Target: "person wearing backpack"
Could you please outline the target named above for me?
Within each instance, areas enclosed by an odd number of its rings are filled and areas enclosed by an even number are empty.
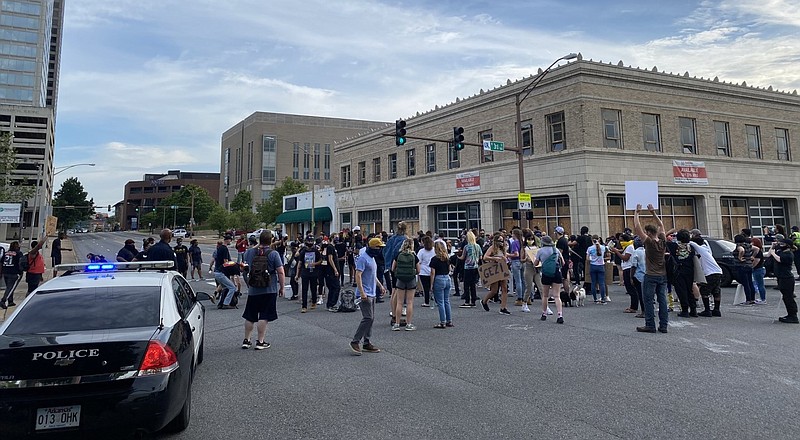
[[[252,346],[251,337],[254,326],[257,331],[256,350],[262,350],[270,347],[270,343],[264,341],[268,323],[277,319],[276,303],[278,295],[282,290],[285,284],[285,277],[282,260],[279,253],[271,248],[273,238],[271,230],[263,230],[259,236],[259,246],[246,250],[243,258],[247,265],[248,269],[245,275],[245,280],[248,286],[248,295],[244,311],[242,316],[245,320],[244,329],[244,339],[242,343],[242,349],[248,349]]]
[[[22,257],[26,263],[27,269],[25,269],[26,275],[26,282],[28,285],[26,296],[35,290],[43,280],[43,275],[46,269],[44,259],[40,251],[47,240],[47,235],[40,241],[31,241],[31,249],[27,254]]]
[[[420,270],[420,263],[418,258],[414,251],[414,240],[410,238],[406,238],[403,242],[396,257],[392,263],[391,270],[394,274],[395,283],[392,296],[393,316],[392,331],[400,331],[400,318],[405,303],[406,311],[406,331],[412,331],[417,328],[412,324],[413,312],[413,302],[417,284],[417,276]]]
[[[465,302],[459,308],[467,308],[476,307],[476,303],[478,298],[476,288],[479,279],[478,266],[483,254],[481,247],[477,243],[476,237],[474,231],[468,231],[466,235],[466,243],[459,257],[463,262],[463,274],[464,296]]]
[[[555,246],[551,237],[546,235],[541,238],[541,243],[542,247],[537,251],[535,259],[533,263],[534,267],[541,265],[541,281],[543,289],[542,294],[542,315],[540,319],[544,322],[547,318],[547,302],[546,298],[550,298],[550,290],[553,289],[556,293],[560,290],[563,280],[561,269],[565,263],[560,251]],[[553,295],[555,301],[558,317],[556,322],[559,324],[564,324],[563,313],[563,304],[559,293]]]
[[[694,264],[695,252],[689,244],[691,239],[689,231],[685,229],[681,229],[675,234],[677,242],[666,242],[668,252],[677,264],[674,276],[671,281],[679,300],[681,307],[681,312],[677,314],[680,317],[697,317],[697,304],[696,299],[692,293],[694,277]]]
[[[4,253],[1,261],[2,266],[0,266],[5,284],[5,291],[0,304],[0,308],[5,309],[8,307],[15,306],[13,295],[15,290],[18,285],[21,278],[19,265],[21,254],[19,241],[14,241],[10,243],[8,251]]]
[[[757,248],[748,243],[745,236],[741,234],[737,234],[734,238],[734,242],[737,246],[732,253],[735,259],[736,271],[735,279],[738,283],[743,286],[746,298],[746,304],[751,305],[755,304],[755,291],[752,278],[753,272],[754,258]]]

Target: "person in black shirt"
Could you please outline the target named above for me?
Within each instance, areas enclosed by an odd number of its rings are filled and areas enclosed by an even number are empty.
[[[18,241],[12,241],[9,246],[9,250],[3,254],[2,260],[0,264],[2,264],[1,269],[5,285],[5,289],[4,294],[0,303],[0,308],[4,309],[16,305],[13,298],[14,292],[18,285],[21,279],[21,274],[19,268],[19,262],[20,258],[23,254],[20,249],[20,245]]]
[[[571,283],[569,266],[568,262],[570,257],[570,249],[564,228],[560,226],[555,227],[555,232],[557,239],[555,247],[560,251],[565,263],[561,266],[562,284],[565,293],[569,293]],[[557,294],[552,292],[551,292],[551,296]]]
[[[311,308],[316,309],[317,293],[316,287],[319,270],[317,268],[321,262],[321,254],[314,245],[314,241],[313,237],[307,237],[305,243],[305,247],[298,252],[299,264],[295,278],[302,281],[302,298],[301,313],[305,313],[308,308],[308,293],[310,287],[312,298]]]
[[[53,279],[57,276],[56,266],[62,263],[62,258],[61,251],[63,250],[72,251],[72,249],[66,248],[62,248],[61,243],[62,239],[66,238],[66,234],[62,233],[58,233],[58,237],[53,241],[51,249],[51,256],[53,272]]]
[[[147,261],[172,261],[174,266],[173,267],[177,266],[175,253],[169,244],[172,238],[172,231],[166,228],[161,231],[160,236],[161,240],[149,248],[147,254]]]
[[[177,269],[186,279],[187,275],[189,264],[189,257],[188,248],[182,244],[182,238],[176,238],[176,245],[173,249],[176,257]]]
[[[116,262],[129,262],[133,261],[136,256],[139,252],[135,246],[135,241],[131,239],[127,239],[124,244],[123,248],[120,249],[116,257]]]
[[[227,293],[217,307],[223,309],[232,309],[237,307],[231,305],[234,296],[238,294],[236,287],[232,280],[225,274],[225,263],[231,260],[229,248],[228,247],[232,240],[232,237],[226,235],[222,244],[219,244],[216,249],[216,255],[214,263],[214,279],[227,290]]]
[[[787,312],[787,316],[778,318],[780,322],[796,324],[800,323],[798,319],[798,307],[794,295],[795,282],[792,270],[792,266],[794,258],[793,251],[794,247],[791,239],[780,239],[774,243],[769,252],[769,256],[772,256],[774,260],[774,272]]]
[[[339,278],[338,254],[334,245],[325,240],[327,244],[322,252],[322,273],[321,277],[324,277],[325,283],[328,289],[326,305],[328,311],[338,311],[335,307],[338,303],[340,289]]]
[[[338,236],[337,234],[334,238],[334,246],[336,251],[339,276],[340,286],[344,284],[344,270],[347,260],[347,243]]]
[[[586,265],[585,256],[590,246],[592,246],[592,238],[588,234],[589,230],[587,226],[583,226],[580,231],[580,235],[575,239],[575,252],[577,255],[574,264],[573,270],[576,284],[580,283],[581,279],[584,279],[584,289],[589,292],[591,289],[590,283],[587,283],[585,277]]]

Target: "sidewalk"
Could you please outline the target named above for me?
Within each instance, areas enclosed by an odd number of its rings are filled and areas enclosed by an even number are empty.
[[[50,255],[51,249],[48,247],[41,250],[43,256],[45,261],[45,272],[43,275],[43,281],[40,285],[44,284],[51,279],[53,274]],[[20,304],[25,297],[27,292],[27,284],[25,281],[25,276],[24,274],[13,294],[15,303]],[[77,263],[77,258],[74,251],[62,251],[62,264],[72,264]],[[16,307],[10,307],[6,310],[0,310],[0,323],[4,321],[7,316],[10,316]],[[69,238],[62,239],[62,248],[74,249]],[[48,240],[48,244],[52,244],[52,237]],[[4,293],[5,286],[2,287]]]

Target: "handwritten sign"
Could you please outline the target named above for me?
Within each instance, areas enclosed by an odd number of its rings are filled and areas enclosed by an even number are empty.
[[[510,270],[507,263],[503,260],[499,261],[495,260],[485,260],[483,264],[479,266],[479,273],[482,281],[485,286],[489,286],[493,283],[510,278]]]
[[[57,226],[58,218],[54,216],[48,216],[46,220],[45,229],[47,237],[48,236],[55,236],[57,232]]]

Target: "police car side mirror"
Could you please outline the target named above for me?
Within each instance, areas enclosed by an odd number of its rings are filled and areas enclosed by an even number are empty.
[[[213,300],[213,297],[207,293],[203,292],[197,292],[195,293],[197,301],[204,301],[208,300],[209,301]]]

